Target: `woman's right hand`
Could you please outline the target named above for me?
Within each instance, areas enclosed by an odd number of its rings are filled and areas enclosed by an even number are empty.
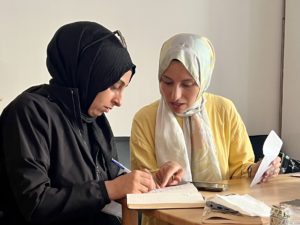
[[[184,174],[184,171],[181,165],[178,163],[174,161],[168,161],[161,166],[154,176],[155,176],[155,179],[160,187],[162,188],[163,187],[172,185],[176,185],[180,183]]]
[[[138,170],[135,170],[131,172],[130,173],[119,176],[112,180],[109,180],[105,181],[105,185],[110,199],[113,200],[120,199],[126,196],[126,194],[133,193],[145,193],[150,191],[156,188],[156,186],[152,176],[150,172]]]

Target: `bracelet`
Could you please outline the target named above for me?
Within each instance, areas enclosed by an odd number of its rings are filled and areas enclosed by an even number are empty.
[[[248,177],[251,178],[252,176],[251,177],[252,173],[252,168],[253,164],[249,166],[247,170],[248,172]]]

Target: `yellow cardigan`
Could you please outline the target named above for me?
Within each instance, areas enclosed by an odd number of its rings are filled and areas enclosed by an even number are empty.
[[[217,150],[217,155],[223,179],[227,179],[238,178],[248,176],[247,169],[254,161],[254,155],[253,151],[246,128],[233,103],[229,99],[209,93],[205,93],[204,95],[206,99],[206,109],[210,122]],[[155,153],[155,131],[156,115],[159,103],[159,100],[153,103],[144,107],[137,112],[133,120],[130,140],[131,158],[131,169],[141,169],[146,168],[153,170],[158,168]],[[176,117],[182,128],[183,120],[181,117]],[[151,220],[151,223],[146,219],[143,224],[158,224]]]

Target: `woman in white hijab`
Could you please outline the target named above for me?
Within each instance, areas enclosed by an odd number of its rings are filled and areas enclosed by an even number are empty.
[[[185,172],[183,180],[188,181],[219,181],[225,179],[245,177],[253,177],[259,165],[254,163],[254,153],[244,124],[233,103],[226,98],[206,92],[210,82],[215,62],[215,53],[212,45],[207,38],[192,34],[177,34],[169,39],[163,44],[160,54],[158,79],[160,85],[161,99],[142,108],[134,117],[130,141],[132,169],[138,169],[145,168],[154,170],[168,161],[176,161],[183,167]],[[270,177],[278,174],[280,165],[280,157],[273,162],[271,169],[266,172],[262,181],[266,181]],[[155,222],[153,218],[146,218],[143,224],[161,224]]]

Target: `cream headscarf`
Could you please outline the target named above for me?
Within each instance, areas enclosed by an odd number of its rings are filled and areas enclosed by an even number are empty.
[[[180,61],[190,73],[200,89],[197,99],[193,106],[181,115],[178,116],[184,116],[184,126],[182,130],[174,114],[169,108],[162,97],[159,104],[157,115],[155,133],[155,146],[157,162],[159,166],[170,160],[175,161],[182,165],[185,170],[185,175],[183,179],[186,181],[218,181],[222,179],[219,163],[217,159],[217,153],[212,134],[210,124],[205,107],[205,101],[203,94],[207,89],[209,85],[215,61],[215,55],[213,47],[208,39],[194,34],[177,34],[166,41],[163,45],[160,53],[159,68],[159,80],[163,73],[168,67],[172,60],[176,59]]]

